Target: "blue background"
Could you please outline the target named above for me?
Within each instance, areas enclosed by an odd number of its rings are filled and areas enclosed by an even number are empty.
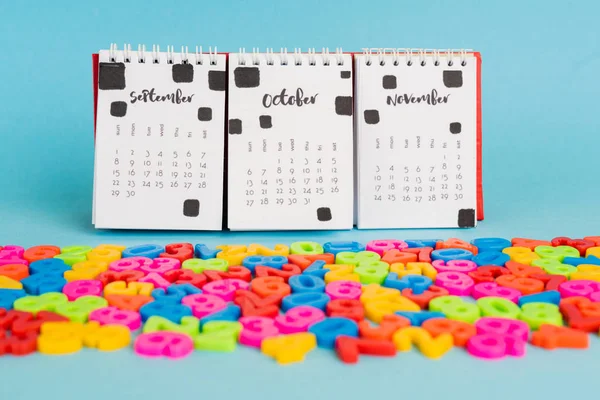
[[[353,239],[365,242],[377,238],[470,238],[489,236],[550,238],[560,235],[576,237],[600,234],[598,211],[598,177],[600,66],[599,27],[600,1],[453,0],[405,1],[396,0],[212,1],[16,1],[0,0],[0,244],[32,245],[46,243],[59,245],[190,241],[215,244],[260,242],[270,244],[306,239],[321,241]],[[473,48],[483,53],[484,184],[486,220],[474,230],[451,230],[258,233],[136,232],[97,232],[91,224],[93,144],[91,53],[108,47],[111,42],[152,45],[217,45],[220,51],[236,51],[240,47],[336,48],[354,52],[366,47]],[[110,355],[86,350],[74,356],[53,358],[37,355],[20,359],[0,358],[0,397],[10,399],[84,395],[91,400],[108,396],[155,399],[188,396],[205,399],[210,396],[289,399],[382,396],[406,397],[426,391],[428,398],[497,398],[535,396],[554,398],[583,394],[591,389],[600,349],[595,337],[590,351],[544,351],[530,347],[527,357],[489,363],[473,359],[456,349],[436,363],[414,351],[389,360],[363,358],[358,366],[345,366],[329,351],[315,350],[305,363],[283,368],[247,347],[229,355],[198,353],[182,361],[147,361],[133,356],[129,350]]]

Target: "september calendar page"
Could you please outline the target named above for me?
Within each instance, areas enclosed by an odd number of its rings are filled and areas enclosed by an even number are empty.
[[[300,54],[278,55],[240,53],[229,56],[228,162],[228,227],[233,230],[351,229],[353,225],[353,130],[352,63],[350,55],[322,55]]]
[[[226,80],[226,61],[224,55],[182,58],[184,53],[174,53],[172,59],[167,59],[167,53],[142,52],[134,51],[127,55],[119,51],[114,61],[109,51],[101,51],[99,67],[95,167],[94,210],[94,221],[97,228],[220,230],[222,226],[224,127]]]
[[[462,59],[456,55],[450,58],[445,54],[441,56],[423,55],[362,54],[355,57],[358,163],[358,228],[392,228],[475,227],[477,219],[477,62],[475,55],[467,53]]]

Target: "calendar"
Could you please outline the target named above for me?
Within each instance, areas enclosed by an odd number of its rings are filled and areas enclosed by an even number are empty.
[[[96,228],[141,229],[221,230],[223,209],[225,103],[226,85],[226,56],[215,52],[203,53],[200,48],[189,54],[186,48],[174,53],[172,46],[162,53],[156,45],[150,52],[141,45],[136,51],[127,46],[121,51],[112,45],[109,50],[100,51],[95,64],[96,118],[93,221]]]
[[[355,96],[357,148],[357,225],[359,229],[388,228],[460,228],[474,227],[483,216],[481,176],[480,58],[478,53],[467,52],[383,49],[373,51],[369,49],[355,56]]]
[[[227,226],[232,230],[263,230],[352,229],[354,216],[353,151],[353,80],[352,56],[338,50],[334,53],[309,51],[305,54],[297,50],[292,53],[282,52],[248,53],[243,52],[229,54],[228,131],[228,195]]]

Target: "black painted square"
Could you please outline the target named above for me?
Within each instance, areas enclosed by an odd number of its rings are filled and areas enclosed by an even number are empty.
[[[340,73],[340,77],[343,79],[350,79],[351,77],[351,71],[341,71]]]
[[[189,217],[197,217],[199,214],[199,209],[200,205],[199,200],[195,199],[189,199],[184,201],[183,206],[183,212],[184,216]]]
[[[333,218],[332,217],[331,211],[329,207],[322,207],[317,209],[317,217],[319,221],[329,221]]]
[[[125,89],[126,85],[125,78],[125,63],[104,63],[100,62],[99,65],[99,75],[98,86],[100,90],[121,90]]]
[[[242,121],[239,119],[230,119],[229,122],[228,126],[228,130],[229,134],[241,134],[242,132]]]
[[[226,71],[208,71],[208,76],[209,90],[220,91],[226,91]]]
[[[376,124],[380,122],[380,118],[378,110],[365,110],[364,113],[364,117],[365,123],[370,124]]]
[[[198,108],[198,119],[201,121],[211,121],[212,119],[212,108],[208,107],[202,107]]]
[[[462,129],[461,123],[457,122],[453,122],[449,124],[449,129],[452,134],[456,134],[461,133],[461,127]]]
[[[475,210],[473,209],[460,209],[458,213],[458,227],[463,228],[475,227]]]
[[[260,115],[259,118],[260,127],[264,129],[267,129],[272,128],[272,117],[269,115]]]
[[[462,87],[463,84],[463,80],[462,71],[443,71],[443,81],[445,86],[449,88],[455,88]]]
[[[395,75],[384,75],[382,79],[382,85],[384,89],[396,89],[397,87],[397,79]]]
[[[174,64],[172,67],[172,77],[174,82],[179,83],[186,83],[193,82],[194,74],[194,69],[192,64]]]
[[[353,116],[352,115],[353,107],[352,100],[352,96],[337,96],[335,99],[335,108],[336,114],[341,115]]]
[[[127,103],[122,101],[116,101],[111,103],[110,112],[111,115],[115,117],[123,117],[126,115],[127,109]]]
[[[249,88],[258,87],[260,84],[260,71],[258,67],[237,67],[234,71],[234,80],[236,87],[241,88]]]

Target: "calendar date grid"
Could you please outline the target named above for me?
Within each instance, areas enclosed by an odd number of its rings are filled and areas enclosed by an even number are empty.
[[[257,206],[262,207],[272,205],[283,207],[303,207],[311,205],[320,198],[340,195],[339,161],[339,155],[337,143],[317,144],[302,140],[290,139],[275,141],[263,138],[261,141],[248,141],[248,152],[254,159],[252,166],[246,169],[244,193],[245,197],[245,206],[249,208]],[[276,153],[276,159],[271,153]]]
[[[441,140],[434,137],[426,137],[418,134],[412,138],[400,138],[393,136],[375,138],[374,144],[376,152],[381,156],[375,157],[367,179],[372,180],[373,196],[372,200],[377,202],[402,203],[428,203],[460,201],[464,198],[463,170],[464,166],[464,157],[461,153],[462,140]],[[408,155],[417,162],[408,162]]]
[[[124,135],[120,125],[116,126],[115,136],[123,138],[122,145],[114,149],[111,161],[111,196],[117,198],[134,198],[145,192],[169,190],[178,190],[185,191],[209,189],[209,155],[205,149],[198,145],[199,140],[205,142],[208,136],[207,129],[200,132],[184,131],[177,127],[170,132],[166,132],[163,124],[159,124],[158,129],[154,131],[152,126],[147,126],[143,134],[138,133],[134,122],[128,132]],[[136,137],[142,136],[139,140],[143,145],[137,144]],[[179,141],[173,146],[173,139]]]

